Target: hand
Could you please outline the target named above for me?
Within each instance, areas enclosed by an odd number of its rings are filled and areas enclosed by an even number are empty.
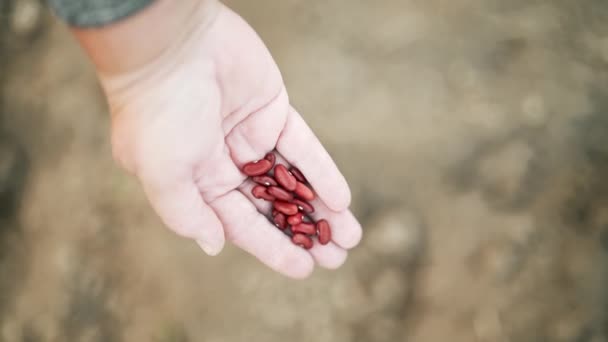
[[[291,107],[279,70],[263,43],[246,22],[226,7],[220,6],[211,21],[194,29],[157,59],[134,72],[101,77],[112,112],[112,144],[115,159],[127,170],[138,177],[152,206],[166,225],[179,235],[196,240],[203,250],[210,255],[218,255],[227,239],[276,271],[293,278],[304,278],[312,272],[315,262],[325,268],[337,268],[345,261],[348,249],[357,245],[361,237],[361,227],[348,208],[351,200],[349,187],[330,156],[298,113]],[[324,246],[318,245],[308,251],[296,246],[260,212],[270,213],[270,203],[251,197],[252,185],[239,170],[244,163],[259,159],[274,148],[282,161],[296,166],[305,174],[318,196],[313,202],[316,218],[326,218],[333,227],[333,241]]]

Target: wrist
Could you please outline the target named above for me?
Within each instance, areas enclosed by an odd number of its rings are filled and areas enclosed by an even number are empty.
[[[195,31],[199,32],[209,26],[218,11],[219,5],[217,0],[157,0],[151,5],[129,17],[106,26],[95,28],[84,28],[72,27],[71,30],[84,50],[91,60],[101,78],[113,78],[135,73],[178,49],[181,44]]]

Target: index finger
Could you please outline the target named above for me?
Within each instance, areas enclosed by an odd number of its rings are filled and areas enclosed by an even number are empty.
[[[342,211],[348,208],[351,200],[351,193],[345,178],[339,170],[332,158],[311,129],[293,107],[290,107],[285,126],[280,136],[276,146],[277,150],[285,157],[290,164],[301,170],[320,198],[332,211]]]

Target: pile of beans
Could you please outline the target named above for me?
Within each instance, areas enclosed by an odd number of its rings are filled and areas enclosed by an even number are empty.
[[[309,215],[314,213],[315,209],[309,202],[315,199],[315,194],[301,171],[294,167],[289,169],[284,165],[276,162],[276,156],[271,152],[262,159],[245,164],[242,169],[243,173],[250,177],[253,182],[258,183],[252,188],[252,193],[255,198],[272,202],[273,206],[271,222],[291,238],[293,243],[306,249],[313,248],[313,238],[317,237],[318,242],[322,245],[326,245],[331,239],[331,229],[327,220],[321,219],[315,222]]]

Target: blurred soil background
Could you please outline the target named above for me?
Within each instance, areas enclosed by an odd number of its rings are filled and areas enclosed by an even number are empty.
[[[511,0],[261,1],[231,0],[226,2],[255,27],[277,60],[293,102],[335,158],[353,188],[353,210],[364,226],[364,239],[339,271],[317,270],[308,281],[296,282],[281,277],[231,245],[218,258],[205,257],[195,244],[179,238],[163,227],[149,206],[138,184],[115,166],[111,158],[107,108],[91,66],[63,25],[52,17],[43,2],[36,0],[0,0],[0,342],[84,341],[227,342],[237,341],[428,342],[608,342],[608,2],[596,0]]]

